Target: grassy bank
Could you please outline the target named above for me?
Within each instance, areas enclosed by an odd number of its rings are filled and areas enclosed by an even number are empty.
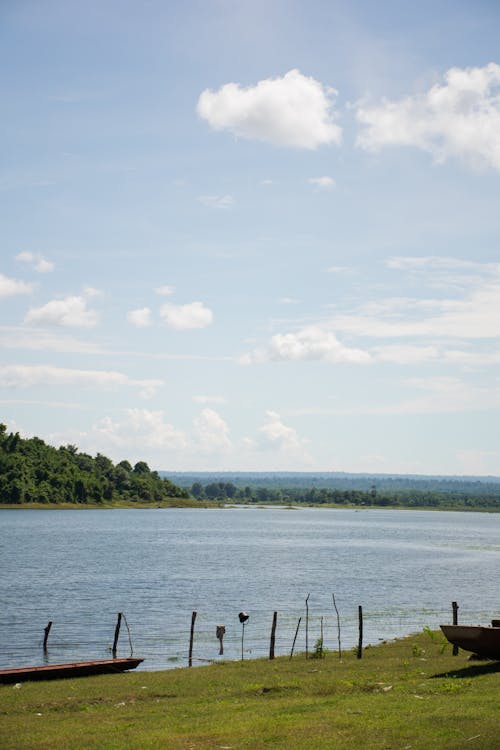
[[[247,661],[151,673],[144,672],[0,687],[0,744],[4,750],[45,748],[110,750],[114,748],[186,750],[213,748],[256,750],[262,748],[359,750],[411,750],[457,750],[468,748],[479,750],[499,750],[498,709],[499,662],[471,662],[465,652],[454,658],[448,646],[443,653],[441,635],[421,634],[365,650],[362,661],[349,651],[339,664],[338,654],[330,654],[321,661],[302,657]]]
[[[223,507],[222,503],[207,501],[198,501],[192,498],[168,498],[162,501],[150,502],[125,500],[112,502],[92,503],[38,503],[0,504],[0,510],[5,509],[32,510],[32,509],[55,510],[65,510],[70,509],[74,510],[97,509],[142,509],[173,508],[216,508]]]

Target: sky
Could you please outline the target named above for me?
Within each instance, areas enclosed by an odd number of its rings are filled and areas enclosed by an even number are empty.
[[[500,476],[500,5],[496,0],[412,2],[353,0],[143,0],[3,0],[0,4],[1,157],[0,162],[0,418],[11,430],[117,460],[146,460],[152,468],[170,471],[331,471]]]

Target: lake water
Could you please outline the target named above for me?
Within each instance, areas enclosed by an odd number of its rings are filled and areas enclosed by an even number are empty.
[[[341,620],[342,648],[352,648],[357,642],[358,604],[363,606],[365,643],[373,643],[451,621],[451,600],[459,601],[459,622],[488,624],[500,611],[498,576],[500,568],[500,514],[381,510],[283,509],[231,508],[217,510],[187,509],[115,510],[1,510],[0,515],[0,567],[2,574],[0,608],[0,667],[90,659],[109,658],[118,611],[126,614],[135,655],[145,657],[144,670],[186,666],[192,610],[197,610],[194,651],[195,663],[219,658],[215,630],[218,623],[226,626],[224,659],[241,658],[241,627],[237,614],[243,609],[251,615],[245,628],[244,657],[267,655],[273,611],[278,611],[277,654],[289,653],[299,616],[303,618],[295,650],[305,648],[305,597],[309,594],[309,647],[315,646],[323,617],[325,648],[337,648],[337,621],[331,597],[334,591]],[[128,656],[130,652],[127,629],[122,627],[117,655]],[[47,656],[42,655],[43,629],[49,620],[53,621]]]

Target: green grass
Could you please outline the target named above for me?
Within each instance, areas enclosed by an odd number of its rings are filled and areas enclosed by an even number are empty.
[[[74,510],[97,509],[145,509],[168,508],[218,508],[224,506],[217,501],[199,501],[193,498],[165,498],[164,500],[152,502],[125,500],[117,500],[112,502],[92,503],[42,503],[0,504],[0,510],[5,509],[9,509],[28,510],[32,509],[53,510],[65,510],[70,509]]]
[[[256,750],[263,748],[402,750],[500,750],[498,690],[500,679],[500,662],[470,662],[465,652],[453,658],[450,647],[443,651],[441,637],[429,632],[365,650],[362,661],[348,651],[340,664],[336,652],[321,660],[306,660],[302,654],[289,658],[226,663],[194,668],[24,684],[20,687],[4,686],[0,688],[0,745],[4,750],[40,748],[80,750],[91,748],[106,750],[128,748],[181,750],[221,749]]]

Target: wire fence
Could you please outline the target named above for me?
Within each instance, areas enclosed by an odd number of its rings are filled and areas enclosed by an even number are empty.
[[[311,655],[321,645],[324,652],[338,652],[339,638],[342,651],[357,649],[359,641],[358,607],[339,608],[339,620],[332,599],[331,607],[316,607],[314,601],[309,602],[309,613],[304,605],[290,610],[252,610],[243,626],[238,617],[238,611],[221,607],[206,609],[197,607],[192,644],[192,664],[199,665],[226,660],[265,658],[269,656],[274,611],[277,615],[274,652],[276,656],[290,655],[296,634],[295,653],[308,651]],[[29,618],[18,614],[7,622],[0,621],[0,668],[6,668],[47,663],[51,664],[96,659],[111,658],[116,624],[116,612],[98,616],[88,613],[86,617],[74,618],[55,614],[45,650],[43,646],[45,623],[35,619],[33,612]],[[188,666],[192,612],[184,610],[166,614],[160,619],[157,613],[126,612],[118,641],[117,656],[133,655],[144,659],[141,669],[154,670]],[[389,607],[374,609],[363,608],[363,643],[372,645],[429,628],[436,631],[440,624],[452,622],[452,602],[438,609],[410,606],[401,612]],[[468,609],[466,605],[459,608],[459,621],[468,624],[489,624],[493,613]],[[218,626],[224,626],[223,654],[217,632]]]

